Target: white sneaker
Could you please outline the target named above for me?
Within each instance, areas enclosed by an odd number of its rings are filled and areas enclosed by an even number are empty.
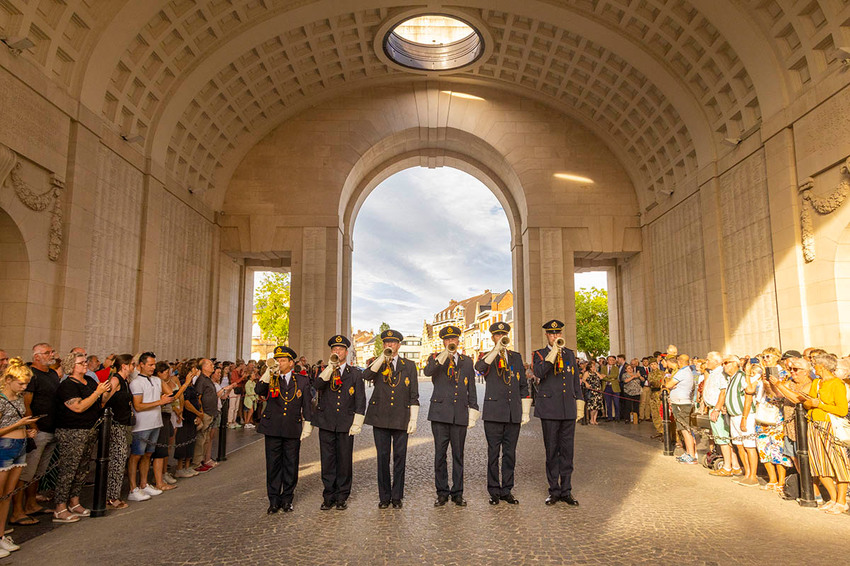
[[[252,423],[249,423],[244,426],[249,429],[254,429],[255,427],[256,426]]]
[[[0,548],[0,558],[4,558],[10,555],[11,553],[8,551],[4,549]]]
[[[150,496],[156,496],[161,494],[163,492],[152,485],[149,484],[144,488],[141,490],[146,493]]]
[[[129,493],[128,497],[128,501],[133,501],[137,502],[144,501],[151,499],[151,495],[150,495],[145,491],[137,487]]]
[[[20,549],[19,545],[15,544],[11,537],[7,536],[2,536],[4,537],[0,537],[0,548],[1,548],[9,552],[15,551]]]
[[[186,469],[179,469],[175,471],[174,476],[176,478],[185,478],[192,477],[188,474]]]
[[[167,472],[163,474],[163,480],[167,483],[171,485],[177,484],[177,480],[169,473]]]

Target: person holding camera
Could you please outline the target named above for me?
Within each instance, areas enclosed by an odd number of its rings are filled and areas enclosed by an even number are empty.
[[[758,362],[757,358],[750,359],[747,372],[741,371],[739,358],[733,356],[725,356],[723,363],[724,371],[729,378],[729,382],[725,399],[725,406],[730,419],[730,433],[732,445],[737,448],[739,457],[744,469],[744,477],[735,482],[746,487],[755,487],[759,485],[757,478],[758,455],[754,431],[755,427],[755,415],[753,410],[753,401],[756,391],[757,379],[753,379]]]
[[[697,463],[695,439],[691,429],[690,418],[693,411],[693,396],[695,385],[695,377],[690,367],[690,359],[688,355],[682,353],[674,360],[668,358],[666,362],[667,368],[671,375],[664,384],[670,393],[669,399],[672,414],[676,423],[677,430],[681,433],[684,445],[685,453],[677,458],[680,463],[692,465]]]

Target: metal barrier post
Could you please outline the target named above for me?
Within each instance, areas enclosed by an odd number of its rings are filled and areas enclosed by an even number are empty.
[[[109,452],[110,446],[110,437],[113,414],[111,407],[105,410],[98,434],[98,442],[94,484],[94,492],[93,505],[91,511],[91,517],[100,517],[106,515],[108,472],[110,456]]]
[[[801,404],[795,405],[795,420],[797,439],[797,448],[796,452],[797,456],[799,470],[800,494],[798,501],[801,506],[806,507],[816,507],[817,505],[814,496],[814,491],[809,458],[808,443],[808,430],[805,410]]]
[[[664,388],[661,395],[663,418],[662,416],[663,431],[663,455],[668,456],[674,455],[675,440],[672,435],[672,430],[670,418],[669,392]]]
[[[227,460],[226,454],[227,426],[227,417],[229,410],[230,398],[222,405],[221,415],[218,433],[218,445],[216,461],[221,462]]]

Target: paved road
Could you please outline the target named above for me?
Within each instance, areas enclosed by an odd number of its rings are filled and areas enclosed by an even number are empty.
[[[680,465],[660,454],[660,445],[636,440],[629,425],[578,427],[574,494],[582,504],[577,510],[561,504],[551,508],[543,505],[546,492],[543,449],[539,421],[535,419],[521,431],[515,494],[521,502],[520,506],[488,506],[486,487],[486,444],[480,423],[467,438],[466,509],[451,506],[434,509],[432,438],[425,405],[420,414],[419,430],[410,441],[405,509],[377,510],[374,446],[370,426],[356,439],[354,488],[348,510],[320,512],[321,486],[317,435],[305,441],[294,513],[266,516],[262,442],[248,445],[211,473],[180,482],[179,489],[104,517],[62,527],[30,541],[12,556],[17,564],[71,564],[81,559],[112,564],[510,564],[705,564],[756,563],[781,557],[786,561],[803,561],[803,549],[810,549],[805,560],[812,564],[834,564],[846,558],[850,516],[831,517],[781,500],[772,494],[708,476],[704,467]],[[429,397],[431,384],[421,384],[423,405]]]

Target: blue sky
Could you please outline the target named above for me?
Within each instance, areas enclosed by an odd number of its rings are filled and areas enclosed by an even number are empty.
[[[352,324],[355,329],[377,329],[383,320],[400,332],[420,334],[424,318],[431,322],[434,313],[446,307],[450,299],[459,300],[482,292],[486,289],[498,292],[510,289],[512,273],[509,224],[501,205],[489,189],[472,176],[455,169],[444,167],[436,169],[412,168],[398,173],[386,180],[371,193],[360,210],[354,228],[354,248],[352,282]],[[604,275],[591,273],[577,275],[577,286],[604,286]]]

